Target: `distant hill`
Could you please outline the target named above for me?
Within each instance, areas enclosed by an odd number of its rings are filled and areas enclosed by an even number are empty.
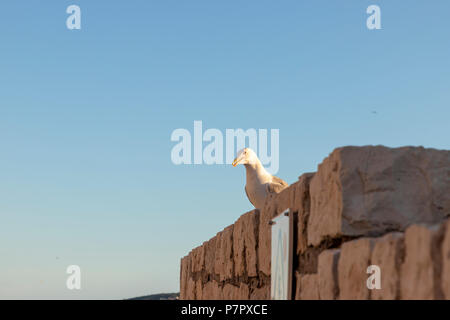
[[[127,299],[125,300],[175,300],[179,298],[179,293],[159,293],[161,294],[156,294],[138,297]]]

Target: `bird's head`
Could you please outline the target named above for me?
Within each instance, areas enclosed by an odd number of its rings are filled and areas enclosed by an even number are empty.
[[[246,148],[239,151],[237,156],[235,160],[233,161],[232,165],[235,167],[240,164],[255,164],[259,161],[258,160],[256,153],[250,148]]]

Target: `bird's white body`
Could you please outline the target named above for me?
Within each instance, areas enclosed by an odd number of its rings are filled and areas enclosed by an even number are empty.
[[[237,157],[233,163],[233,167],[239,164],[245,165],[246,171],[246,183],[245,190],[249,201],[253,204],[256,209],[260,209],[264,208],[266,199],[269,193],[278,193],[289,185],[283,180],[268,173],[263,166],[253,150],[247,148],[240,151]]]
[[[267,184],[272,183],[272,175],[269,174],[259,162],[259,165],[253,166],[255,165],[245,164],[246,172],[246,184],[245,189],[250,202],[257,208],[260,209],[264,207],[265,202],[268,192],[268,188]]]

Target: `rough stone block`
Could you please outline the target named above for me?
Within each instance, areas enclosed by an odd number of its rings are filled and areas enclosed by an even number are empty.
[[[242,283],[238,286],[226,283],[223,288],[223,300],[249,300],[249,288],[247,284],[243,283]]]
[[[235,267],[234,269],[234,273],[236,277],[247,275],[250,277],[255,277],[258,275],[257,264],[257,248],[259,220],[259,210],[254,210],[241,216],[234,225],[233,234],[233,250]]]
[[[291,209],[294,212],[298,211],[296,201],[296,195],[298,187],[298,186],[300,183],[300,181],[297,181],[289,186],[289,188],[286,188],[290,191],[289,200],[289,204],[287,207]]]
[[[359,239],[347,242],[342,245],[338,266],[338,271],[339,299],[344,300],[362,300],[369,299],[370,295],[369,290],[367,287],[367,280],[370,276],[367,272],[367,268],[371,265],[370,263],[371,255],[374,244],[374,239],[368,238]]]
[[[309,210],[309,190],[310,182],[315,173],[305,173],[300,176],[298,181],[291,186],[294,188],[294,192],[291,198],[291,207],[294,211],[301,212],[305,210],[307,206]],[[308,206],[304,205],[308,202]]]
[[[413,225],[406,230],[405,235],[405,258],[401,268],[401,299],[410,300],[426,300],[439,299],[443,298],[440,280],[440,266],[441,244],[443,233],[442,225],[427,226],[425,225]]]
[[[195,281],[195,300],[202,300],[203,298],[203,285],[201,279],[199,279]]]
[[[224,260],[221,256],[222,250],[222,243],[223,231],[221,231],[216,234],[216,249],[214,266],[214,270],[215,274],[220,276],[220,275],[224,274]],[[219,277],[220,281],[224,280],[224,277]]]
[[[234,292],[234,291],[236,287],[231,284],[227,283],[223,286],[222,292],[222,296],[223,300],[233,300]]]
[[[310,197],[309,188],[310,182],[314,174],[312,173],[306,173],[301,176],[295,186],[295,193],[293,197],[294,199],[292,206],[293,207],[293,211],[298,213],[297,218],[297,246],[296,250],[297,254],[301,254],[306,251],[308,246],[307,237],[307,226],[310,213]]]
[[[203,285],[203,300],[222,300],[223,298],[222,293],[222,289],[216,281],[210,281]]]
[[[250,296],[250,300],[270,300],[270,285],[266,285],[258,288],[255,288],[251,291]]]
[[[338,264],[340,253],[340,249],[329,249],[331,250],[326,250],[321,253],[318,258],[318,270],[319,284],[318,282],[319,298],[322,300],[333,300],[337,299],[339,291],[338,282]]]
[[[192,259],[192,269],[191,271],[195,273],[197,272],[201,272],[204,268],[204,245],[194,248],[191,253]]]
[[[194,280],[190,277],[188,277],[186,291],[186,296],[184,300],[195,300],[196,298],[196,284]]]
[[[364,147],[345,147],[336,149],[320,165],[310,184],[311,210],[308,226],[308,244],[318,246],[324,239],[344,236],[377,236],[389,231],[402,231],[414,223],[436,223],[450,216],[450,165],[450,151],[415,147],[389,148],[381,146],[368,146]]]
[[[187,270],[188,256],[186,256],[181,259],[180,270],[180,300],[182,300],[186,299],[187,279],[189,274],[188,274]]]
[[[236,300],[249,300],[250,291],[248,285],[244,283],[241,283],[238,292],[237,290]]]
[[[270,220],[274,218],[277,214],[276,207],[276,201],[273,201],[273,197],[269,196],[270,199],[266,201],[266,204],[264,208],[260,213],[259,226],[259,244],[258,251],[259,271],[265,275],[270,277],[271,269],[271,227],[269,224]]]
[[[213,276],[215,273],[215,268],[214,270],[215,264],[216,245],[216,241],[217,237],[213,237],[213,238],[206,242],[204,246],[204,250],[205,270],[207,274]]]
[[[396,233],[390,233],[377,240],[373,249],[371,259],[371,264],[379,267],[381,272],[381,289],[375,289],[371,290],[371,300],[394,300],[399,298],[400,288],[400,268],[404,253],[403,233],[394,232]]]
[[[234,266],[233,259],[233,225],[230,225],[221,232],[217,234],[216,245],[215,264],[214,268],[217,275],[219,273],[220,281],[224,281],[233,277],[233,270]]]
[[[297,287],[295,298],[297,300],[319,300],[319,291],[318,289],[319,283],[318,274],[302,274],[296,273]]]
[[[445,224],[444,229],[445,227],[445,235],[443,239],[441,257],[442,255],[442,282],[441,280],[443,295],[446,300],[450,300],[450,219]]]

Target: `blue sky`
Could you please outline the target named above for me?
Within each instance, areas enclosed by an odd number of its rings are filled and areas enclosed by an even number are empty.
[[[20,0],[3,3],[0,10],[0,255],[0,298],[120,299],[153,293],[178,291],[179,259],[252,208],[244,193],[244,168],[224,165],[174,166],[171,161],[171,132],[179,127],[193,131],[193,120],[202,120],[204,128],[280,129],[280,176],[291,184],[304,172],[315,171],[317,166],[334,148],[345,145],[383,144],[388,146],[419,145],[449,150],[450,86],[450,1],[406,1],[234,1],[28,1]],[[78,264],[82,271],[82,290],[70,291],[65,287],[67,265]],[[372,4],[380,5],[382,14],[382,30],[369,31],[366,27],[366,8]],[[66,29],[66,8],[72,4],[80,5],[82,13],[82,30]]]

